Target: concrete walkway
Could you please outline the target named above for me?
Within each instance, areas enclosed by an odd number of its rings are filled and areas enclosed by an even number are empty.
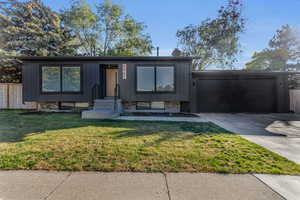
[[[56,172],[34,171],[0,171],[0,199],[3,200],[101,200],[177,200],[211,200],[236,200],[240,199],[247,200],[281,200],[285,199],[282,195],[276,192],[256,177],[253,175],[233,175],[197,173],[169,173],[165,174],[159,173],[109,173],[87,172]],[[290,200],[297,199],[290,195]]]

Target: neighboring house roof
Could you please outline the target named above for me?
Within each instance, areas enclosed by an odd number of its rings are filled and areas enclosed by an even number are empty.
[[[194,57],[188,57],[160,56],[98,56],[100,57],[94,56],[22,56],[17,58],[23,61],[192,61]]]

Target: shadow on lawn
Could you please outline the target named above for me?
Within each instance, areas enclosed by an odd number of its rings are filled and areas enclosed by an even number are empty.
[[[137,137],[153,135],[159,133],[160,137],[155,141],[148,144],[149,145],[153,145],[158,144],[164,141],[171,140],[175,138],[179,138],[185,140],[190,139],[200,134],[207,134],[230,133],[224,129],[212,123],[198,122],[200,123],[190,122],[178,122],[156,121],[134,121],[112,120],[83,120],[80,118],[80,114],[54,113],[49,113],[25,115],[21,115],[19,111],[0,111],[0,143],[11,143],[23,141],[26,136],[32,134],[41,134],[46,131],[64,129],[76,128],[92,126],[97,127],[126,128],[129,130],[112,131],[111,135],[115,138]],[[97,136],[88,136],[91,137],[101,137],[101,135]]]

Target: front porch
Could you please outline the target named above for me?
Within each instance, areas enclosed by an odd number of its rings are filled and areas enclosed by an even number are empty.
[[[98,99],[94,100],[93,110],[83,111],[82,114],[82,118],[85,119],[109,119],[114,118],[119,116],[123,109],[121,99],[104,98],[106,99]]]
[[[122,111],[122,103],[120,97],[120,90],[118,77],[118,73],[119,65],[117,64],[101,64],[100,69],[102,76],[100,79],[101,83],[98,85],[97,83],[93,88],[93,103],[92,101],[93,108],[92,110],[84,111],[82,113],[82,119],[108,119],[118,117]]]

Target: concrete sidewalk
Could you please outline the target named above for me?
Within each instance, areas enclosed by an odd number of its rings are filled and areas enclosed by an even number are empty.
[[[253,175],[246,175],[195,173],[113,173],[87,172],[58,172],[36,171],[0,171],[0,200],[36,200],[40,199],[49,200],[137,200],[202,200],[207,200],[211,199],[218,200],[233,200],[237,199],[250,200],[270,200],[280,200],[285,199],[282,195],[276,192],[259,179]],[[296,199],[293,195],[289,195],[289,199]]]

